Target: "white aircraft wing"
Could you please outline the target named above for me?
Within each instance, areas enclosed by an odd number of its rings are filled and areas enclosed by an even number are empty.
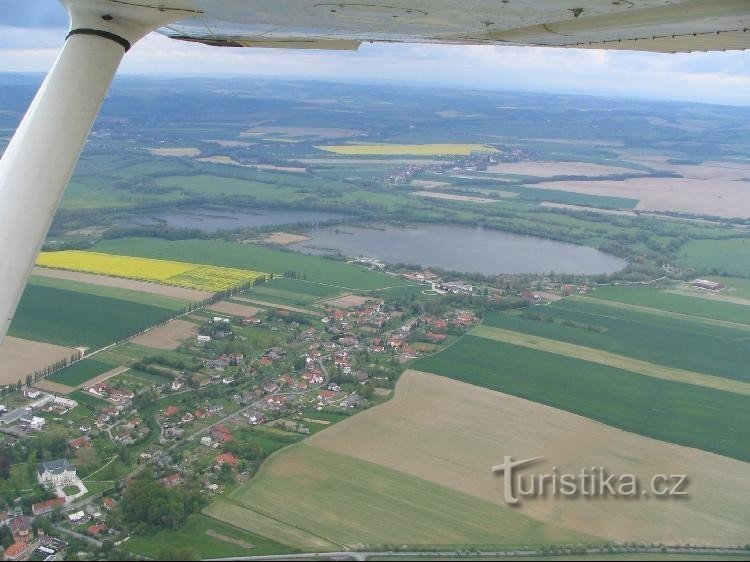
[[[397,0],[346,2],[302,0],[173,0],[165,4],[183,9],[187,18],[162,28],[160,32],[172,38],[221,46],[338,49],[356,49],[361,42],[397,42],[463,44],[518,45],[673,52],[743,49],[750,48],[750,0]]]

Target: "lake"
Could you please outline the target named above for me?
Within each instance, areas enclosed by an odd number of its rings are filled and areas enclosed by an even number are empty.
[[[205,232],[215,232],[219,230],[230,230],[299,224],[312,225],[331,220],[342,220],[348,217],[344,214],[332,212],[303,210],[245,209],[223,208],[186,209],[163,211],[152,213],[145,217],[136,217],[130,218],[117,224],[122,227],[155,226],[161,225],[175,228],[196,229]]]
[[[514,234],[480,227],[423,224],[413,228],[382,226],[368,228],[343,225],[314,228],[309,232],[310,240],[287,246],[291,249],[312,254],[328,254],[337,253],[353,257],[365,256],[379,259],[388,263],[407,263],[465,272],[476,272],[488,275],[506,273],[545,273],[549,272],[579,274],[613,273],[628,265],[625,260],[589,247],[560,242],[537,237]]]

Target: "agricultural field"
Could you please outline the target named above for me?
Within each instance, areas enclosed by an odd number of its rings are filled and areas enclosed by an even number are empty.
[[[620,431],[573,414],[505,394],[428,373],[407,370],[399,379],[393,399],[314,435],[305,442],[307,446],[352,457],[425,480],[495,504],[508,511],[525,515],[544,523],[563,524],[572,531],[593,534],[598,540],[712,544],[743,544],[744,522],[750,516],[747,487],[742,485],[748,468],[746,463]],[[533,472],[548,472],[556,465],[560,471],[579,473],[581,467],[605,465],[610,474],[633,473],[644,481],[658,473],[690,472],[689,501],[636,501],[526,499],[516,508],[507,508],[503,498],[503,479],[492,475],[490,467],[502,461],[504,454],[520,459],[544,455],[545,459]]]
[[[131,289],[133,288],[111,286],[89,283],[82,280],[67,279],[40,275],[32,275],[28,281],[31,285],[47,287],[122,300],[179,311],[185,308],[191,301],[171,295],[157,294]],[[159,285],[150,282],[149,285],[193,293],[197,295],[205,295],[193,300],[200,300],[211,295],[212,293]],[[79,274],[75,272],[37,268],[37,270],[46,272]],[[101,275],[85,274],[80,274],[88,278],[115,279]],[[126,284],[132,280],[118,279]],[[137,281],[131,281],[135,283],[142,283]]]
[[[169,308],[142,304],[124,299],[92,295],[80,292],[30,284],[26,288],[10,328],[9,335],[21,338],[36,340],[68,347],[85,347],[93,349],[104,347],[174,315],[175,311]]]
[[[617,428],[669,442],[697,448],[750,462],[750,450],[747,445],[750,440],[750,413],[745,395],[655,378],[574,358],[468,335],[449,348],[435,355],[417,360],[414,364],[415,368],[502,392],[578,414]]]
[[[607,286],[597,288],[587,299],[605,300],[635,306],[637,311],[646,308],[664,311],[687,317],[695,317],[711,319],[731,323],[750,324],[750,306],[743,306],[731,303],[694,296],[686,296],[647,286]]]
[[[151,281],[193,289],[206,290],[217,292],[252,283],[266,278],[266,274],[248,270],[204,265],[193,263],[114,255],[105,253],[71,250],[54,252],[43,252],[38,256],[37,265],[50,268],[63,269],[147,281]]]
[[[112,365],[92,358],[77,362],[59,371],[48,377],[48,380],[71,387],[82,385],[88,381],[100,375],[112,370]]]
[[[320,145],[315,147],[318,149],[343,155],[372,156],[425,156],[458,155],[467,156],[474,152],[481,152],[486,153],[499,152],[496,148],[483,144],[442,144],[438,143],[420,144],[391,144],[369,143],[351,143],[344,145]]]
[[[171,321],[164,325],[152,329],[147,332],[136,337],[131,340],[132,343],[163,350],[172,350],[177,348],[183,341],[196,335],[198,330],[196,325],[188,321],[176,319]]]
[[[197,559],[223,557],[286,554],[294,552],[294,550],[259,536],[199,514],[194,514],[188,518],[184,525],[178,531],[163,530],[149,536],[132,535],[126,544],[128,551],[157,560],[162,548],[175,548],[192,552]]]
[[[750,277],[750,261],[748,257],[750,253],[750,239],[744,238],[733,238],[735,239],[712,240],[691,240],[682,249],[679,256],[679,263],[682,267],[693,268],[698,271],[707,271],[713,273],[733,276]]]
[[[533,308],[523,313],[491,313],[485,320],[486,325],[590,347],[666,366],[749,382],[750,376],[746,368],[748,358],[747,339],[750,335],[747,324],[719,325],[701,319],[677,318],[662,314],[632,310],[597,302],[592,299],[577,298],[561,300],[544,307]]]
[[[41,342],[11,337],[6,337],[0,345],[0,386],[15,383],[19,380],[23,380],[25,376],[40,370],[61,360],[69,359],[78,353],[76,349]]]
[[[307,280],[331,285],[334,289],[375,290],[401,283],[391,277],[345,262],[250,244],[239,244],[231,242],[199,240],[184,240],[172,241],[144,238],[124,238],[115,240],[106,240],[96,244],[95,249],[99,252],[156,259],[193,261],[214,266],[262,271],[280,275],[290,271],[298,273]]]
[[[193,302],[202,300],[212,296],[212,292],[165,285],[161,284],[80,272],[52,269],[40,267],[35,267],[32,272],[31,282],[39,284],[47,283],[51,286],[58,286],[62,288],[67,288],[84,285],[87,293],[108,295],[108,293],[95,293],[96,289],[91,286],[108,287],[130,291],[134,297],[134,293],[145,293],[164,296],[184,302]]]
[[[553,524],[542,524],[512,510],[408,474],[341,454],[298,443],[281,451],[269,459],[251,481],[234,492],[225,500],[213,504],[203,511],[213,517],[230,520],[261,533],[254,523],[261,516],[264,536],[275,535],[289,541],[295,533],[304,532],[291,546],[307,550],[319,548],[321,539],[338,546],[405,544],[414,545],[504,545],[573,542],[589,538],[585,534],[568,531]]]

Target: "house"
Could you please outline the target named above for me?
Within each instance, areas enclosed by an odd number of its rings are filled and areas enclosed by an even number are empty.
[[[248,417],[249,423],[252,425],[260,425],[265,424],[267,420],[266,416],[259,412],[253,411]]]
[[[41,515],[52,512],[55,508],[65,506],[65,498],[61,497],[56,498],[32,504],[32,511],[33,515]]]
[[[107,527],[102,522],[97,524],[88,526],[87,529],[87,533],[92,536],[96,536],[103,532],[107,531]]]
[[[340,406],[347,408],[356,408],[361,404],[361,400],[360,396],[356,394],[351,394],[353,395],[348,396],[342,401],[340,402]]]
[[[21,560],[25,560],[30,555],[34,548],[33,545],[23,541],[19,541],[11,545],[5,549],[4,558],[6,560],[14,561]]]
[[[30,519],[21,514],[15,516],[10,523],[10,530],[13,537],[16,542],[29,542],[32,538],[32,525]]]
[[[91,448],[91,439],[87,436],[83,436],[69,441],[69,445],[71,449],[76,450],[84,448]]]
[[[28,399],[35,400],[41,397],[41,392],[37,390],[31,389],[25,389],[23,393],[24,397]]]
[[[211,337],[206,335],[198,335],[197,338],[196,337],[198,343],[206,343],[211,341]]]
[[[109,389],[109,385],[105,382],[101,382],[91,386],[87,390],[89,393],[101,398],[104,398],[108,396]]]
[[[426,338],[430,341],[434,343],[440,343],[442,342],[446,339],[446,335],[432,332],[427,332],[426,334]]]
[[[324,402],[329,402],[335,398],[336,396],[336,392],[329,390],[323,390],[317,397],[319,401]]]
[[[39,464],[37,478],[40,484],[44,486],[50,484],[54,486],[63,486],[75,484],[78,480],[75,467],[66,459],[59,459],[54,461],[44,462]]]
[[[126,391],[116,388],[110,390],[109,395],[110,400],[114,401],[119,403],[128,401],[133,399],[134,393]]]
[[[170,487],[174,487],[180,485],[182,482],[182,478],[181,473],[177,472],[166,476],[162,478],[162,482],[165,486]]]
[[[87,519],[89,517],[83,512],[85,511],[78,511],[76,512],[68,515],[68,518],[71,523],[79,523]]]
[[[108,498],[104,498],[103,503],[104,508],[110,511],[115,507],[117,502],[111,498],[107,497]]]
[[[334,383],[329,383],[327,387],[327,389],[334,392],[338,392],[341,390],[340,386]]]
[[[266,394],[272,394],[278,391],[279,387],[277,383],[270,382],[266,384],[265,384],[263,389]]]
[[[218,443],[224,443],[232,439],[232,434],[226,426],[222,425],[218,425],[210,429],[210,435],[212,439]]]
[[[221,466],[226,464],[233,468],[234,468],[239,464],[239,460],[231,453],[221,453],[223,454],[216,455],[215,459],[218,465]]]
[[[266,399],[266,402],[270,408],[276,409],[280,409],[287,405],[288,401],[288,396],[274,395],[270,396]]]
[[[179,408],[173,405],[169,405],[164,411],[164,416],[167,417],[171,417],[176,416],[180,412]]]
[[[213,445],[213,441],[211,437],[209,436],[203,436],[200,440],[201,445],[208,447],[210,447]]]
[[[183,423],[188,423],[192,421],[193,421],[194,417],[191,413],[187,412],[182,416],[181,421]]]

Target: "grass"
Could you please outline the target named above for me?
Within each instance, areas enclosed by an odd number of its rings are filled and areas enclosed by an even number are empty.
[[[163,530],[149,536],[132,536],[123,546],[133,553],[152,558],[157,558],[161,548],[176,548],[194,551],[198,559],[225,557],[284,554],[294,553],[295,550],[270,540],[200,514],[194,514],[189,517],[181,528],[175,531]]]
[[[644,376],[619,369],[546,352],[489,340],[468,335],[441,353],[417,361],[413,367],[572,412],[621,429],[674,443],[702,449],[750,462],[750,411],[747,407],[747,398],[737,394]]]
[[[321,145],[314,148],[343,155],[393,155],[416,156],[463,155],[469,155],[473,152],[481,152],[486,153],[499,152],[495,148],[482,144],[451,144],[447,143],[411,144],[352,143],[345,145]]]
[[[487,315],[486,325],[581,345],[661,365],[749,382],[750,374],[746,369],[748,332],[744,325],[736,328],[707,325],[704,321],[670,317],[619,308],[580,298],[572,298],[559,301],[548,306],[533,308],[531,312],[542,316],[543,320],[528,319],[517,313],[495,313]],[[543,319],[554,319],[553,323]]]
[[[114,240],[106,240],[96,245],[95,250],[101,252],[161,259],[189,261],[218,266],[269,272],[282,275],[289,270],[304,276],[308,280],[332,285],[336,288],[370,290],[391,286],[395,281],[386,275],[370,271],[364,268],[338,261],[250,244],[241,244],[220,241],[192,240],[170,241],[146,238],[125,238]]]
[[[231,517],[252,529],[261,524],[265,533],[297,541],[295,546],[302,549],[320,549],[322,541],[343,546],[397,544],[401,545],[514,544],[538,544],[553,541],[574,542],[583,538],[575,533],[541,523],[514,511],[382,466],[299,443],[282,451],[267,461],[253,480],[233,492],[228,501],[212,504],[206,511],[214,517]]]
[[[705,271],[726,275],[744,277],[750,277],[750,238],[735,238],[719,240],[692,240],[683,247],[678,260],[682,267],[694,268],[700,271]]]
[[[252,284],[261,279],[265,279],[266,274],[242,269],[209,266],[193,263],[115,255],[106,253],[72,250],[52,252],[42,252],[37,259],[37,264],[46,267],[154,282],[187,288],[212,291],[216,292],[247,284]]]
[[[69,366],[51,375],[48,379],[52,381],[74,387],[82,384],[91,379],[112,369],[112,365],[93,359],[85,359]]]
[[[66,346],[85,346],[91,348],[100,348],[120,340],[158,322],[174,315],[174,310],[124,300],[43,286],[29,285],[23,294],[8,335]]]
[[[730,322],[750,324],[750,306],[740,306],[735,304],[697,297],[679,295],[647,286],[608,286],[599,288],[591,295],[595,298],[607,300],[665,311]]]

